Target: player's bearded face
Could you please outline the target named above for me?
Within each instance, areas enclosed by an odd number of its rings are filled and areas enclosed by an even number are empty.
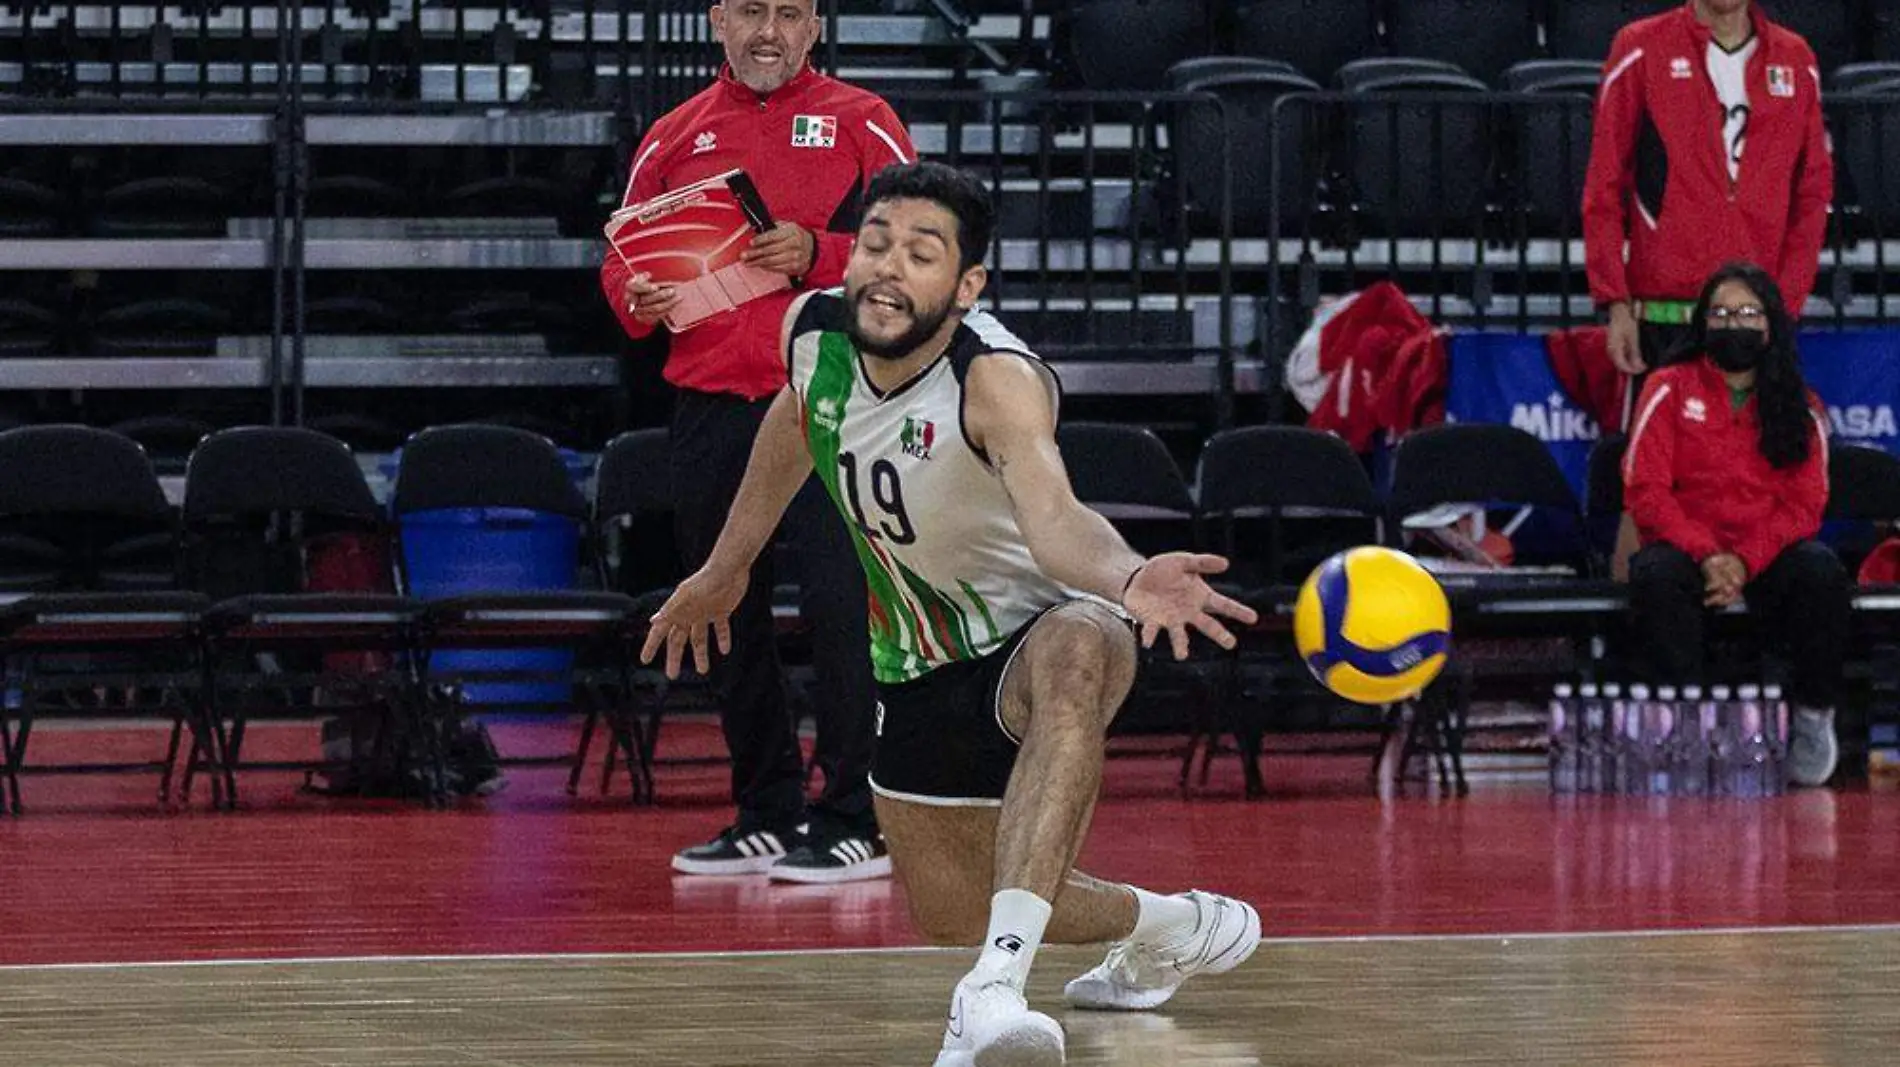
[[[929,341],[941,328],[952,308],[954,291],[946,292],[941,299],[922,306],[894,286],[880,282],[855,289],[847,282],[846,296],[851,313],[845,330],[858,350],[873,357],[890,360],[904,359]]]
[[[845,330],[859,351],[889,361],[903,359],[933,340],[957,306],[957,293],[964,280],[957,249],[957,220],[948,210],[928,200],[897,199],[873,205],[859,234],[845,277],[845,298],[850,312]]]

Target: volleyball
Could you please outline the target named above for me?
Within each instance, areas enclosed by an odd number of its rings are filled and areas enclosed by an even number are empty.
[[[1435,578],[1411,556],[1392,549],[1368,546],[1337,553],[1318,566],[1303,584],[1296,601],[1293,624],[1296,649],[1316,678],[1335,694],[1355,702],[1372,705],[1393,703],[1417,696],[1443,669],[1450,645],[1450,609],[1445,593]]]

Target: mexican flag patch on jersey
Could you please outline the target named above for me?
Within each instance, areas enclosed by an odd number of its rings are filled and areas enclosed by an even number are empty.
[[[900,442],[903,452],[912,457],[925,460],[930,459],[930,451],[936,436],[936,429],[933,422],[916,416],[907,416],[901,431]]]
[[[793,120],[791,146],[803,148],[831,148],[835,146],[837,127],[836,116],[798,115]]]

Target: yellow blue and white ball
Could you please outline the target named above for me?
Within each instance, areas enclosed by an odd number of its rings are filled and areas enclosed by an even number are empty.
[[[1313,571],[1301,588],[1295,606],[1293,625],[1297,650],[1316,678],[1331,691],[1349,700],[1372,705],[1393,703],[1417,696],[1442,670],[1450,649],[1450,609],[1445,593],[1435,578],[1411,556],[1392,549],[1368,546],[1337,553]]]

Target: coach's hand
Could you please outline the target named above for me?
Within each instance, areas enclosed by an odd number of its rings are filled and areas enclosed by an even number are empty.
[[[634,319],[646,327],[651,327],[660,321],[678,305],[680,297],[675,287],[656,285],[650,282],[647,274],[636,274],[628,279],[623,288],[623,300]]]
[[[772,229],[755,236],[741,256],[742,261],[755,268],[794,277],[804,276],[815,263],[817,243],[814,235],[793,223],[781,222]]]
[[[1186,659],[1189,653],[1188,627],[1198,631],[1225,649],[1233,649],[1238,641],[1220,620],[1220,616],[1250,626],[1258,620],[1255,611],[1213,590],[1201,576],[1223,574],[1229,567],[1228,561],[1220,556],[1177,552],[1152,557],[1135,572],[1123,595],[1123,606],[1140,624],[1143,648],[1152,648],[1160,632],[1167,631],[1175,659]]]
[[[1608,356],[1616,369],[1627,375],[1634,376],[1644,373],[1648,368],[1641,354],[1641,330],[1631,305],[1623,300],[1610,305],[1606,338]]]
[[[666,652],[664,670],[669,679],[678,679],[685,649],[690,645],[695,668],[702,676],[709,673],[711,665],[711,644],[715,641],[720,655],[730,654],[731,637],[729,616],[739,603],[747,587],[748,575],[743,571],[732,573],[702,569],[683,581],[650,621],[650,629],[639,655],[643,664],[652,662],[663,644]]]

